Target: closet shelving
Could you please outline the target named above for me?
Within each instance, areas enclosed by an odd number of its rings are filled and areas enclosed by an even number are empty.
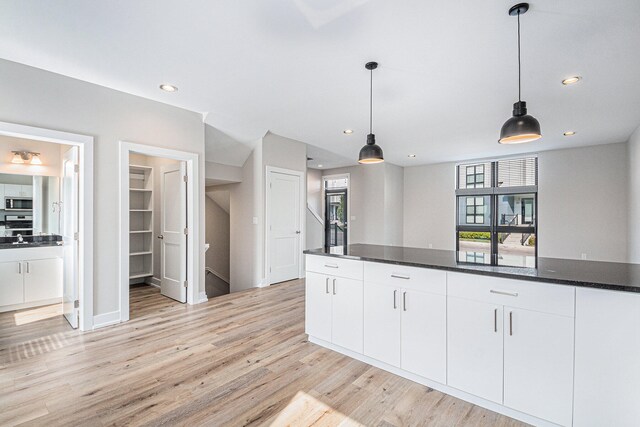
[[[153,211],[153,167],[138,165],[130,165],[129,169],[130,207],[130,280],[141,279],[153,276],[153,224],[154,220]]]

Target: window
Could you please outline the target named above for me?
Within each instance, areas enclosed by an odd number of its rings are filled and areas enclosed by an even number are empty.
[[[536,267],[537,247],[537,157],[519,158],[459,165],[457,173],[458,181],[456,190],[457,204],[456,241],[459,261],[477,264],[502,265],[530,267]]]

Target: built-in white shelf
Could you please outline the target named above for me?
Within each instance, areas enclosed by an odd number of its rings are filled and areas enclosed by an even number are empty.
[[[130,207],[130,255],[129,262],[130,280],[141,279],[153,276],[153,233],[154,223],[153,206],[154,202],[153,195],[153,167],[141,165],[130,165],[129,171]]]

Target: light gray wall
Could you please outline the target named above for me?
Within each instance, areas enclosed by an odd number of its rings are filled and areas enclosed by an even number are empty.
[[[324,243],[324,226],[323,222],[318,220],[311,212],[312,211],[322,219],[324,215],[322,211],[322,171],[315,169],[307,169],[307,206],[305,218],[306,224],[305,249],[313,249],[322,247]]]
[[[591,260],[614,261],[627,262],[627,233],[628,227],[627,144],[621,143],[553,151],[546,151],[539,154],[539,191],[538,195],[539,231],[539,255],[545,257],[579,259],[583,253]]]
[[[443,163],[423,166],[406,167],[404,171],[404,246],[410,247],[429,248],[448,250],[455,250],[455,163]]]
[[[640,263],[640,224],[639,220],[640,212],[640,125],[631,136],[628,143],[628,155],[627,159],[629,191],[628,208],[629,215],[628,218],[628,251],[629,261],[633,263]]]
[[[539,154],[539,204],[538,208],[539,224],[539,256],[561,258],[580,259],[584,252],[590,260],[627,262],[627,196],[627,145],[622,143],[563,150],[546,151]],[[446,163],[405,168],[404,233],[404,246],[428,248],[430,243],[434,249],[455,250],[455,163]]]
[[[297,171],[306,172],[307,168],[306,153],[306,144],[302,142],[268,132],[262,139],[263,149],[263,162],[265,167],[270,166],[283,168]]]
[[[348,167],[324,170],[323,176],[350,173],[350,203],[348,207],[349,214],[350,239],[352,244],[361,243],[387,245],[401,245],[403,240],[402,232],[403,214],[403,207],[402,168],[391,164],[381,163],[382,164],[359,165]]]
[[[199,180],[204,189],[204,126],[200,114],[34,68],[0,59],[0,91],[2,98],[0,105],[0,120],[34,126],[89,135],[95,137],[94,168],[94,226],[94,315],[117,311],[119,306],[119,240],[114,238],[119,218],[119,207],[117,201],[119,196],[118,175],[119,148],[118,141],[122,140],[197,153],[201,155]],[[200,196],[201,210],[198,214],[201,230],[201,238],[204,242],[204,191]],[[204,260],[204,247],[197,263],[198,268]],[[204,275],[198,289],[204,293]]]
[[[206,266],[223,276],[224,279],[229,280],[230,270],[230,215],[212,199],[206,196],[206,243],[210,244],[210,249],[205,253]]]

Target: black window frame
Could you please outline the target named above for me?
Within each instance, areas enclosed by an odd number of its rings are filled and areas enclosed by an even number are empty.
[[[538,229],[538,158],[533,156],[524,156],[525,159],[531,158],[535,159],[535,185],[531,185],[508,187],[501,187],[498,181],[498,170],[500,162],[508,159],[500,159],[489,161],[482,161],[482,164],[467,163],[456,165],[456,253],[460,253],[460,232],[486,232],[490,233],[490,256],[490,263],[484,265],[499,266],[499,235],[506,233],[518,233],[534,235],[536,239],[534,249],[535,264],[537,268],[539,242]],[[500,224],[499,197],[513,195],[523,195],[521,194],[533,195],[529,199],[533,199],[533,221],[529,226]],[[490,225],[478,225],[467,223],[467,203],[464,203],[465,213],[464,217],[465,223],[461,225],[460,206],[460,197],[489,197]],[[483,166],[490,162],[490,187],[484,187],[484,181],[481,187],[469,187],[468,172],[470,167]],[[460,167],[465,167],[465,188],[461,188],[460,177]],[[466,255],[462,261],[458,256],[458,262],[465,263],[472,263]],[[474,169],[474,177],[476,174],[476,169]],[[486,170],[483,178],[486,178]]]

